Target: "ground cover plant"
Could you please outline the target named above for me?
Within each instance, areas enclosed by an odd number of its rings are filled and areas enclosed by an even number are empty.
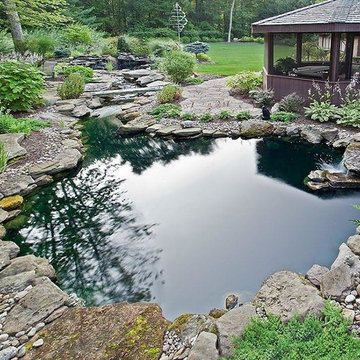
[[[261,74],[255,72],[247,71],[243,71],[228,79],[226,84],[231,90],[235,94],[239,94],[248,95],[252,91],[258,90],[261,87],[263,79]]]
[[[149,115],[156,115],[156,118],[159,120],[163,118],[176,118],[180,116],[181,114],[181,107],[174,104],[172,104],[166,103],[168,104],[164,104],[160,105],[153,109],[148,112]]]
[[[10,113],[0,109],[0,134],[9,133],[24,133],[28,135],[33,131],[37,131],[43,128],[52,125],[48,122],[42,121],[30,118],[14,118]]]
[[[288,124],[295,120],[299,118],[300,115],[296,113],[291,112],[279,111],[272,114],[271,115],[271,120],[274,121],[282,122]]]
[[[253,117],[250,111],[242,111],[240,112],[235,115],[235,119],[240,121],[247,120],[251,119]]]
[[[336,307],[329,302],[326,302],[324,312],[324,319],[319,319],[313,316],[308,316],[302,321],[297,319],[293,319],[286,325],[281,322],[278,317],[270,316],[266,320],[262,319],[255,319],[246,330],[242,338],[235,340],[235,356],[231,360],[340,360],[360,359],[360,341],[357,340],[355,335],[348,332],[349,322],[342,317],[342,311],[341,307]]]

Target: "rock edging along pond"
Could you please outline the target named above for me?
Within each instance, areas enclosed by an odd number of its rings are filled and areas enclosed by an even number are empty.
[[[297,313],[303,317],[310,312],[318,314],[324,303],[324,296],[338,302],[344,309],[344,315],[353,322],[352,329],[358,331],[360,318],[359,304],[359,235],[349,239],[347,244],[341,244],[339,256],[329,270],[316,265],[309,272],[306,279],[297,274],[287,271],[274,274],[266,281],[253,301],[229,311],[212,311],[210,315],[185,314],[181,316],[171,324],[164,318],[158,305],[150,304],[122,304],[88,308],[83,308],[80,300],[74,295],[68,296],[52,282],[56,279],[55,272],[48,261],[31,256],[16,257],[20,249],[12,242],[0,242],[0,359],[10,359],[23,356],[27,359],[66,358],[70,350],[73,359],[83,359],[85,354],[91,359],[116,357],[122,359],[170,359],[218,359],[219,355],[228,356],[232,354],[231,336],[241,336],[252,317],[273,313],[279,315],[285,323]],[[130,99],[116,98],[120,102],[125,102],[121,107],[104,109],[105,102],[88,94],[86,100],[80,100],[98,108],[118,127],[117,134],[122,137],[140,133],[182,140],[194,139],[200,136],[213,137],[240,137],[248,138],[270,136],[300,137],[312,143],[326,142],[331,146],[351,149],[359,140],[357,135],[339,136],[339,130],[320,126],[276,124],[258,120],[231,123],[232,130],[228,130],[229,122],[218,125],[201,124],[168,120],[157,121],[146,115],[138,116],[141,108],[149,104],[149,98],[137,96],[137,92],[131,92],[131,97],[137,108],[126,104]],[[4,196],[27,195],[37,186],[47,184],[54,176],[77,167],[82,159],[79,132],[65,128],[61,131],[72,136],[63,140],[64,151],[51,159],[28,166],[28,173],[8,184],[12,190],[3,190]],[[65,109],[66,103],[58,103],[52,112],[40,114],[43,119],[64,120],[76,128],[77,116],[88,112],[80,102]],[[22,197],[4,197],[0,214],[3,222],[19,214]],[[119,92],[102,96],[94,91],[97,97],[118,96]],[[59,113],[56,109],[60,106],[63,113],[71,110],[71,116]],[[128,121],[135,114],[137,119]],[[356,170],[351,159],[352,171]]]
[[[187,314],[181,315],[172,323],[163,318],[160,306],[146,303],[129,304],[125,303],[89,308],[85,308],[75,294],[67,295],[54,284],[56,277],[54,270],[47,260],[30,255],[17,257],[19,250],[18,246],[12,242],[0,241],[0,359],[22,358],[27,359],[84,359],[116,358],[131,360],[141,359],[148,360],[187,360],[216,359],[233,355],[232,337],[240,337],[253,317],[265,317],[269,314],[278,315],[283,322],[287,323],[295,316],[303,318],[310,313],[320,317],[326,299],[331,299],[336,306],[342,307],[343,316],[351,322],[350,330],[360,334],[360,227],[357,233],[340,246],[338,256],[329,269],[315,264],[304,277],[291,271],[281,271],[273,274],[265,281],[252,301],[237,307],[237,296],[229,297],[232,302],[227,304],[232,310],[211,310],[209,315]]]

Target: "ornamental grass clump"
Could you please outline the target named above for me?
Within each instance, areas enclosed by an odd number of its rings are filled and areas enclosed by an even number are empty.
[[[279,109],[280,111],[296,113],[301,111],[303,107],[304,103],[304,99],[303,98],[299,96],[294,92],[282,98],[282,99],[279,103]]]
[[[161,104],[169,103],[180,100],[182,95],[182,90],[180,86],[169,84],[171,85],[167,85],[158,93],[157,97],[157,101]]]
[[[319,319],[312,315],[308,315],[302,322],[297,318],[292,319],[287,325],[281,322],[279,318],[271,315],[266,319],[257,318],[253,320],[249,327],[245,331],[241,339],[234,339],[235,349],[235,355],[228,360],[336,360],[341,360],[360,359],[360,343],[355,334],[349,333],[349,328],[350,322],[342,317],[342,307],[332,305],[328,300],[323,311],[324,319]]]
[[[0,62],[0,108],[6,108],[13,112],[24,111],[37,107],[43,104],[43,99],[42,97],[44,82],[43,74],[38,67],[22,61],[6,61]]]
[[[7,152],[6,154],[4,143],[0,142],[0,173],[4,172],[5,168],[6,170],[7,162]]]
[[[78,73],[71,73],[65,80],[63,84],[59,85],[58,90],[57,89],[58,94],[62,100],[69,99],[74,99],[79,98],[82,93],[84,92],[85,88],[85,81],[82,75]]]

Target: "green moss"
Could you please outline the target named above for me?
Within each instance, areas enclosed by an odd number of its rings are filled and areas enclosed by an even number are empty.
[[[168,331],[172,331],[180,329],[185,325],[187,324],[187,323],[193,315],[194,314],[184,314],[175,319],[173,323],[169,326]]]
[[[160,355],[161,351],[161,349],[159,348],[152,348],[145,350],[146,353],[150,355]]]

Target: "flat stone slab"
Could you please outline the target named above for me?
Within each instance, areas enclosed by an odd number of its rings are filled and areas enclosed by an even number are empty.
[[[26,155],[27,153],[26,149],[20,146],[21,142],[24,140],[25,136],[23,133],[13,133],[9,134],[0,134],[0,140],[4,145],[5,151],[7,155],[7,159],[10,160]]]
[[[162,136],[166,136],[170,135],[175,131],[180,130],[182,129],[178,126],[165,126],[157,130],[156,135]]]
[[[98,83],[87,83],[85,86],[85,92],[96,92],[110,90],[112,85],[112,83],[110,82],[100,82]]]
[[[180,137],[189,137],[201,134],[202,133],[202,129],[200,128],[186,128],[178,130],[177,130],[173,132],[173,135]]]
[[[27,175],[20,175],[13,177],[9,178],[0,185],[0,193],[2,193],[5,197],[14,195],[18,194],[22,194],[27,191],[27,189],[33,185],[34,181],[32,177]]]
[[[152,70],[148,69],[140,69],[138,70],[125,71],[121,74],[127,79],[137,79],[145,76],[149,76],[155,73]]]
[[[240,134],[242,136],[248,138],[258,137],[269,136],[273,133],[274,127],[274,125],[268,122],[260,120],[247,120],[249,121],[244,121],[241,123]]]
[[[121,105],[114,105],[112,106],[108,106],[97,109],[93,112],[92,112],[91,116],[100,119],[112,117],[116,117],[122,114],[123,113],[123,109]]]
[[[27,329],[43,320],[57,309],[64,305],[69,296],[60,290],[57,286],[45,277],[41,282],[33,287],[26,296],[19,301],[10,311],[7,316],[3,331],[9,334],[16,334],[16,333]]]
[[[238,308],[231,310],[217,320],[216,324],[218,331],[219,344],[220,350],[220,354],[225,357],[229,357],[234,355],[234,350],[233,337],[241,337],[248,326],[252,318],[256,317],[256,308],[251,304],[245,304]]]
[[[98,307],[86,308],[71,308],[57,320],[45,327],[42,331],[44,342],[43,346],[37,349],[32,349],[26,354],[25,360],[52,360],[59,359],[88,360],[113,359],[124,360],[155,360],[159,358],[163,342],[163,338],[169,324],[167,320],[163,318],[160,307],[155,304],[131,304],[123,303]]]
[[[12,259],[16,257],[20,251],[20,249],[15,243],[8,241],[1,241],[0,239],[0,271],[9,265],[10,265]]]
[[[67,148],[62,152],[57,155],[54,160],[41,163],[35,165],[29,168],[30,175],[36,179],[44,175],[52,175],[63,172],[71,170],[77,167],[77,166],[82,159],[82,154],[76,149],[71,148]]]
[[[156,81],[162,81],[165,77],[163,74],[159,73],[156,73],[149,75],[138,78],[136,82],[138,84],[141,86],[144,86],[148,84],[152,83]]]
[[[331,187],[336,189],[341,188],[360,188],[360,176],[353,176],[341,173],[327,173],[326,175],[326,179],[328,180]]]

